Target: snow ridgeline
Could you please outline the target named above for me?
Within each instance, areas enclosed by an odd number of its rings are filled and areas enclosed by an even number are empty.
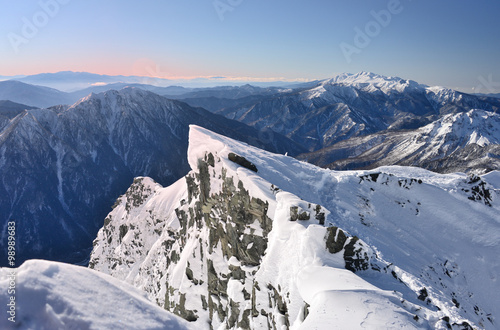
[[[349,139],[338,143],[330,147],[311,153],[300,155],[298,159],[305,159],[309,162],[322,167],[338,170],[344,170],[358,167],[369,168],[375,168],[388,164],[395,164],[405,166],[415,166],[442,173],[464,172],[480,175],[500,167],[500,159],[498,155],[500,151],[500,115],[496,113],[474,109],[467,112],[445,115],[439,119],[425,126],[413,130],[387,131]]]
[[[147,292],[149,298],[160,306],[194,323],[199,328],[362,328],[461,328],[475,327],[495,329],[500,314],[498,301],[500,264],[498,259],[500,238],[498,172],[491,173],[482,179],[461,174],[441,175],[416,168],[386,167],[371,171],[339,172],[324,170],[289,157],[272,154],[216,134],[199,127],[191,126],[188,156],[192,172],[166,189],[148,178],[137,178],[126,194],[120,197],[95,240],[90,267],[126,281]],[[227,159],[229,153],[239,155],[255,165],[257,173]]]
[[[144,292],[130,285],[108,275],[79,266],[42,260],[29,260],[16,269],[0,268],[0,301],[9,302],[11,296],[15,296],[15,316],[4,312],[0,320],[0,329],[24,329],[55,330],[78,329],[142,329],[146,330],[157,329],[189,329],[194,328],[188,322],[160,308],[146,298]],[[14,286],[15,294],[11,294],[7,291],[13,270],[15,273]],[[8,306],[4,309],[13,310]]]

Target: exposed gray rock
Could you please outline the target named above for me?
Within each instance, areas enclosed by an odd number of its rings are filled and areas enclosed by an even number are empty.
[[[327,228],[327,235],[325,239],[326,241],[326,247],[330,253],[334,254],[339,252],[343,250],[345,242],[346,242],[347,238],[344,232],[340,229],[337,227],[333,226]]]
[[[245,158],[240,156],[233,153],[229,153],[228,155],[228,159],[242,166],[255,172],[258,172],[257,168],[254,164],[250,162]]]

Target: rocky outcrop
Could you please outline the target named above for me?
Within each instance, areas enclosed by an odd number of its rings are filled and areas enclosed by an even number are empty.
[[[186,176],[166,188],[145,177],[137,178],[127,192],[119,198],[95,241],[90,267],[124,280],[145,291],[152,301],[202,328],[252,329],[320,328],[337,317],[348,323],[353,316],[361,325],[369,314],[376,318],[369,325],[377,324],[439,328],[446,317],[450,324],[494,322],[477,292],[484,293],[466,282],[466,264],[450,259],[428,267],[428,263],[443,244],[440,239],[450,242],[453,238],[427,239],[445,223],[447,233],[470,212],[467,207],[471,205],[487,219],[499,195],[484,180],[462,175],[443,176],[415,169],[408,175],[401,175],[403,169],[382,168],[375,172],[337,173],[314,168],[285,156],[263,154],[259,158],[256,149],[245,151],[248,147],[198,128],[190,138],[189,162],[192,169]],[[230,152],[259,167],[258,173],[237,166],[227,157]],[[477,189],[483,196],[491,195],[491,208],[468,198]],[[438,200],[460,210],[453,219],[439,211]],[[356,314],[335,314],[346,307],[356,310]],[[411,273],[397,265],[417,269]],[[466,294],[461,294],[462,287],[470,288]],[[372,314],[381,307],[386,312]],[[477,317],[465,318],[472,311]],[[424,287],[427,296],[420,300]],[[482,226],[472,218],[466,220]],[[434,231],[425,231],[431,225]],[[463,235],[460,242],[468,241]],[[392,241],[399,242],[395,249]],[[354,300],[360,305],[350,305]],[[421,234],[414,227],[422,228]]]
[[[463,188],[462,187],[462,191],[469,194],[468,199],[475,201],[482,201],[486,205],[491,207],[492,198],[492,194],[489,189],[486,182],[476,175],[471,174],[465,182],[469,187]]]
[[[124,278],[130,275],[131,268],[140,267],[137,278],[144,276],[153,280],[143,287],[160,306],[190,321],[196,321],[200,316],[213,321],[211,325],[224,324],[229,328],[250,328],[250,318],[261,317],[274,323],[272,307],[258,306],[256,296],[262,290],[278,301],[280,296],[277,290],[268,288],[267,283],[259,283],[255,275],[268,246],[268,236],[272,228],[272,220],[268,215],[269,201],[251,195],[242,181],[233,175],[229,175],[227,169],[221,166],[219,156],[208,152],[203,159],[199,159],[197,171],[189,174],[178,183],[185,187],[185,197],[181,199],[170,216],[177,225],[176,231],[165,222],[156,228],[158,214],[156,209],[148,209],[149,217],[140,225],[134,226],[132,221],[120,221],[134,213],[134,208],[147,204],[158,190],[158,186],[145,177],[136,179],[125,195],[118,200],[114,210],[121,219],[115,219],[113,212],[106,219],[105,224],[95,242],[90,267]],[[142,249],[140,245],[134,238],[144,238],[155,233],[160,236],[157,242]],[[105,253],[118,247],[122,251],[118,255]],[[183,285],[175,285],[174,277],[180,277]],[[161,259],[158,265],[147,261],[154,258]],[[214,181],[221,184],[217,189],[213,190]],[[283,312],[283,302],[276,302],[280,307]],[[135,258],[135,263],[129,262],[129,257]],[[147,234],[142,230],[151,227]]]
[[[270,209],[276,209],[276,200],[254,196],[245,185],[244,180],[224,166],[219,155],[208,152],[198,160],[196,171],[192,171],[175,185],[184,190],[177,205],[170,207],[171,214],[159,210],[153,199],[165,189],[148,178],[137,178],[125,194],[118,199],[113,211],[108,216],[94,244],[90,267],[130,281],[147,292],[150,298],[166,309],[190,321],[209,320],[212,328],[223,324],[228,328],[250,329],[258,325],[273,328],[288,327],[297,316],[289,307],[293,291],[280,282],[272,282],[259,271],[269,248],[269,235],[273,228],[273,215]],[[324,249],[332,254],[341,254],[345,260],[345,267],[354,271],[368,269],[369,261],[358,238],[353,237],[336,227],[324,227],[328,211],[319,205],[303,202],[287,206],[289,212],[288,223],[306,227],[316,225],[324,228]],[[270,197],[279,194],[279,189],[270,185]],[[309,305],[300,298],[302,306]]]
[[[255,172],[258,172],[257,167],[246,159],[246,158],[240,156],[233,153],[229,153],[228,155],[228,159],[237,164],[242,166]]]

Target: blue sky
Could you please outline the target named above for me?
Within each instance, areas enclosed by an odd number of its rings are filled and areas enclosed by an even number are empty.
[[[148,75],[170,78],[219,76],[239,78],[246,77],[258,80],[269,79],[322,79],[344,72],[368,71],[405,78],[432,85],[441,85],[468,91],[477,86],[482,92],[500,92],[500,2],[451,0],[436,1],[398,0],[372,1],[348,0],[173,0],[151,1],[113,0],[101,1],[62,0],[12,1],[0,0],[2,11],[0,15],[0,75],[31,74],[69,70],[94,72],[103,74]]]

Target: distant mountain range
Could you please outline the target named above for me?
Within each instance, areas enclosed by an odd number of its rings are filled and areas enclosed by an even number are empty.
[[[62,71],[63,72],[51,73],[44,73],[26,76],[21,78],[17,77],[16,80],[29,84],[45,86],[61,90],[67,92],[71,92],[87,88],[104,84],[124,83],[129,84],[142,84],[153,81],[157,84],[163,84],[170,85],[171,83],[168,79],[144,77],[138,76],[124,76],[120,75],[116,76],[95,74],[93,73],[84,72]]]
[[[73,104],[82,98],[92,93],[99,93],[111,90],[119,90],[128,87],[135,87],[162,95],[166,94],[174,96],[181,94],[189,93],[192,89],[175,86],[165,87],[159,87],[151,85],[132,83],[116,83],[105,85],[101,85],[89,87],[72,92],[64,92],[48,87],[38,85],[34,85],[15,80],[9,80],[5,81],[0,81],[0,100],[8,100],[41,108],[64,104],[69,105]]]
[[[0,100],[7,100],[18,103],[27,105],[31,107],[37,107],[41,108],[64,104],[74,104],[74,98],[69,94],[49,87],[26,84],[15,80],[9,80],[7,81],[0,81]]]
[[[266,128],[286,136],[313,152],[298,157],[318,165],[336,169],[374,168],[378,166],[395,164],[418,166],[439,172],[468,171],[482,173],[499,168],[498,131],[494,124],[488,122],[498,117],[500,102],[498,98],[479,95],[471,95],[440,87],[430,87],[396,77],[387,77],[365,72],[355,74],[345,74],[320,82],[312,87],[290,90],[282,89],[270,94],[260,93],[235,99],[200,95],[184,99],[188,104],[205,107],[211,111],[260,129]],[[416,139],[416,135],[425,134],[424,125],[438,126],[445,125],[452,119],[465,124],[465,117],[475,121],[464,128],[454,127],[444,139],[454,147],[440,148],[434,157],[423,156],[424,150],[434,148],[430,137],[420,137],[421,147],[401,150],[401,145],[407,145],[406,139]],[[469,140],[470,135],[481,136],[490,136],[487,145],[482,145],[475,140]]]
[[[144,67],[149,76],[143,76],[105,75],[83,72],[64,71],[53,73],[44,73],[32,75],[0,76],[0,80],[15,80],[30,84],[44,86],[60,90],[66,92],[72,92],[96,86],[116,84],[131,84],[152,85],[156,87],[162,87],[180,85],[191,88],[203,88],[217,86],[222,86],[245,85],[251,81],[234,81],[233,79],[225,77],[203,77],[187,79],[168,79],[156,77],[160,74],[158,67]],[[264,87],[281,86],[297,88],[304,86],[309,86],[311,82],[300,82],[273,81],[269,82],[251,82],[254,85]]]
[[[189,124],[197,124],[260,147],[280,153],[288,152],[295,155],[306,150],[286,138],[273,133],[273,139],[267,139],[267,133],[211,113],[200,108],[193,108],[182,102],[170,100],[153,93],[134,88],[127,88],[122,90],[90,95],[71,106],[57,106],[45,109],[26,110],[6,122],[0,134],[0,192],[1,226],[11,219],[18,220],[16,232],[19,260],[26,258],[44,258],[74,262],[85,258],[84,248],[89,249],[103,218],[119,194],[124,192],[136,176],[148,175],[165,184],[172,183],[188,171],[187,154]],[[3,239],[2,248],[8,241]]]
[[[27,83],[17,80],[8,80],[4,81],[0,81],[0,99],[8,100],[19,103],[25,104],[29,104],[36,107],[47,107],[64,104],[70,105],[76,102],[80,99],[92,93],[99,93],[111,90],[118,90],[128,87],[133,87],[138,88],[158,94],[172,99],[185,100],[192,100],[192,106],[210,107],[209,99],[223,100],[233,100],[234,104],[241,104],[240,98],[254,96],[254,100],[260,100],[263,96],[272,95],[285,91],[291,91],[291,89],[273,87],[265,88],[248,85],[238,86],[225,86],[205,88],[189,88],[178,86],[159,87],[154,85],[135,83],[128,83],[120,82],[101,85],[101,84],[70,92],[65,92],[49,87]],[[219,105],[213,109],[218,111]]]
[[[385,77],[370,73],[362,72],[355,75],[345,74],[321,82],[314,87],[296,90],[286,93],[280,93],[252,102],[220,109],[215,112],[257,128],[267,128],[284,135],[301,144],[312,152],[352,137],[357,137],[382,131],[388,129],[394,130],[399,129],[417,128],[438,119],[442,115],[457,113],[477,109],[496,112],[500,109],[500,100],[496,98],[480,97],[442,88],[425,86],[412,81],[394,77]]]
[[[0,82],[0,98],[37,107],[45,107],[63,104],[71,104],[91,93],[98,93],[113,89],[120,89],[128,86],[142,89],[173,99],[181,100],[194,107],[200,107],[257,128],[288,137],[313,154],[300,156],[318,165],[336,168],[364,168],[368,166],[389,165],[395,162],[414,165],[443,172],[469,168],[470,162],[464,162],[459,150],[447,156],[447,162],[440,158],[439,164],[430,162],[420,162],[417,153],[411,162],[392,157],[384,157],[374,151],[361,156],[360,150],[367,151],[366,146],[362,141],[385,141],[383,153],[389,153],[392,145],[386,137],[392,136],[391,142],[406,135],[401,130],[415,130],[439,120],[445,115],[463,113],[476,109],[496,113],[500,108],[500,99],[483,95],[471,95],[440,87],[431,87],[396,77],[386,77],[366,72],[354,74],[343,74],[327,80],[302,84],[299,88],[269,87],[265,88],[248,85],[204,88],[188,88],[177,86],[162,87],[135,83],[116,83],[94,86],[68,93],[41,86],[31,85],[15,81]],[[482,161],[474,161],[473,169],[480,173],[496,167],[495,152],[489,151],[496,148],[494,144],[485,149],[471,145],[466,148]],[[32,76],[29,81],[54,81],[79,78],[88,81],[101,76],[82,73],[63,73]],[[465,139],[469,133],[461,130]],[[355,147],[362,143],[364,148]]]

